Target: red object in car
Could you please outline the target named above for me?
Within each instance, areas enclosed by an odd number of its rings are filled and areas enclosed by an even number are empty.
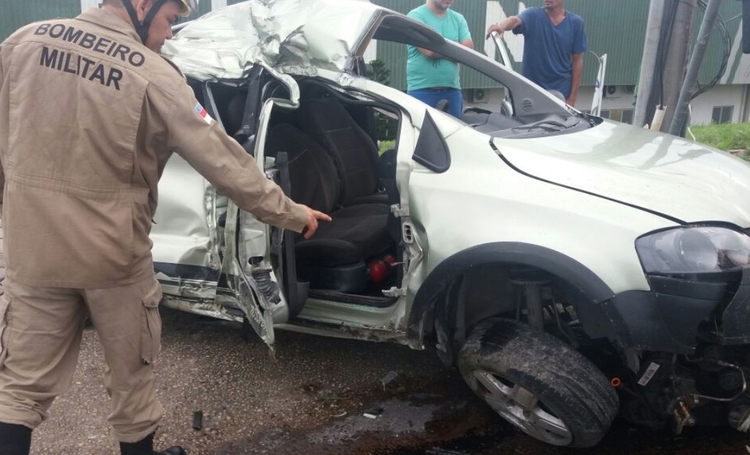
[[[388,254],[380,258],[370,261],[367,267],[368,277],[369,281],[376,283],[381,281],[387,277],[391,273],[393,265],[397,262],[392,255]]]

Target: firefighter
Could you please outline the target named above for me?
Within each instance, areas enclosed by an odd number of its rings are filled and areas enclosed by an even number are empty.
[[[158,311],[162,291],[154,276],[149,233],[157,202],[157,184],[168,158],[175,152],[238,205],[265,222],[312,236],[321,222],[331,217],[289,200],[260,170],[252,158],[205,112],[177,68],[157,54],[179,17],[197,8],[197,0],[104,0],[101,9],[89,9],[76,18],[38,22],[21,28],[0,45],[0,174],[6,267],[5,291],[0,308],[0,454],[7,455],[29,454],[32,430],[40,425],[55,397],[69,388],[77,361],[85,314],[89,315],[101,342],[107,366],[104,380],[112,405],[108,419],[124,455],[153,455],[153,436],[164,411],[155,396],[153,363],[160,350],[161,321]],[[176,455],[185,453],[181,447],[171,447],[161,454]]]

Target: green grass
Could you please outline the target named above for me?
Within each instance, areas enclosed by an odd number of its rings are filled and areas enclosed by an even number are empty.
[[[396,147],[395,146],[395,140],[389,140],[387,141],[380,141],[379,150],[379,155],[383,155],[381,154],[390,148]]]
[[[698,142],[726,151],[731,150],[744,150],[738,156],[750,161],[750,123],[742,123],[738,124],[722,124],[700,125],[692,126],[690,129]]]

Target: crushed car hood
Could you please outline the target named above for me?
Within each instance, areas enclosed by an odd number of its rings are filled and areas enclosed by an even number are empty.
[[[314,75],[317,68],[344,71],[351,62],[351,57],[376,16],[383,9],[364,0],[249,0],[207,14],[189,23],[171,40],[165,43],[161,52],[175,63],[187,75],[197,80],[242,79],[256,63],[282,74]]]
[[[492,140],[500,154],[519,170],[535,177],[609,198],[687,222],[713,221],[718,220],[732,222],[744,228],[750,227],[750,164],[729,154],[674,136],[606,121],[600,125],[581,132],[545,138],[517,140],[496,138]]]

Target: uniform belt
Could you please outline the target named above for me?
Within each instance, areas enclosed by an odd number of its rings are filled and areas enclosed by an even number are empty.
[[[447,91],[456,90],[455,88],[451,87],[429,87],[431,88],[427,88],[426,90],[438,92],[443,92]]]

